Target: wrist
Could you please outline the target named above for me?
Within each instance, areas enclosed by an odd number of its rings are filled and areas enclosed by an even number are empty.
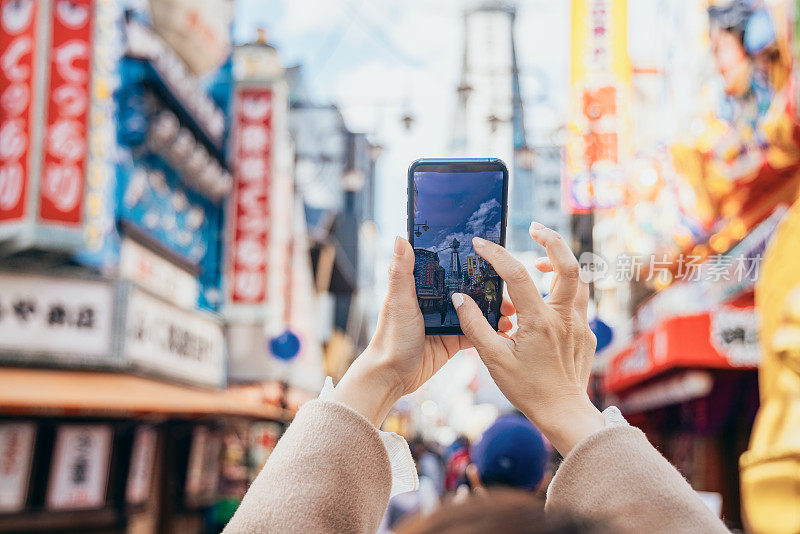
[[[401,387],[396,381],[391,370],[380,355],[372,353],[368,349],[353,362],[334,389],[333,398],[356,411],[372,422],[375,427],[379,428],[392,406],[402,395]]]
[[[605,427],[605,421],[602,414],[591,402],[586,394],[579,394],[562,400],[550,407],[536,424],[542,432],[563,457],[567,456],[575,446],[587,437]]]

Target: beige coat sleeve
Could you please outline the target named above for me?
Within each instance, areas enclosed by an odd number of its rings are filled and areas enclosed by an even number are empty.
[[[650,443],[638,428],[626,425],[608,427],[586,438],[573,449],[561,464],[548,489],[546,511],[580,516],[605,522],[616,532],[645,533],[728,533],[723,524],[703,503],[684,478]]]
[[[343,533],[375,533],[387,506],[391,488],[391,470],[387,452],[374,426],[359,414],[343,405],[333,402],[315,400],[307,403],[300,409],[259,475],[249,489],[236,513],[224,530],[224,534],[245,533]]]

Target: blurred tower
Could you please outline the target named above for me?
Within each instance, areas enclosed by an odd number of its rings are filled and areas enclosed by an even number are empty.
[[[499,157],[508,165],[510,174],[507,246],[513,251],[525,253],[538,247],[527,234],[531,219],[540,220],[568,237],[569,226],[560,204],[560,162],[553,168],[551,155],[559,147],[545,147],[547,163],[541,174],[534,167],[534,157],[539,153],[529,146],[526,134],[524,109],[515,41],[516,6],[495,0],[466,11],[464,15],[464,41],[460,81],[457,90],[457,105],[453,126],[451,148],[454,156]],[[542,198],[537,198],[543,189],[547,190]]]
[[[487,2],[464,12],[464,41],[461,78],[458,88],[458,102],[454,119],[453,137],[451,141],[451,147],[454,157],[499,157],[511,167],[514,144],[512,126],[512,75],[514,71],[512,48],[515,7],[501,2]]]

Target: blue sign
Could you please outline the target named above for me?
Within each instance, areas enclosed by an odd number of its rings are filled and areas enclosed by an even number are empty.
[[[289,361],[296,357],[300,350],[300,339],[288,329],[281,334],[271,340],[269,344],[271,353],[277,358],[284,361]]]
[[[599,352],[610,344],[613,338],[613,331],[608,325],[595,317],[590,323],[590,327],[597,339],[597,343],[596,352]]]

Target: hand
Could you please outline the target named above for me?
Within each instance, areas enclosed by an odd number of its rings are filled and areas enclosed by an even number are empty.
[[[579,279],[579,265],[563,238],[554,231],[534,222],[529,231],[535,241],[545,247],[548,257],[537,261],[536,267],[544,272],[554,270],[556,274],[549,302],[545,303],[524,266],[499,245],[479,238],[472,239],[475,251],[492,265],[498,274],[506,281],[512,305],[505,304],[499,327],[501,334],[494,331],[471,298],[462,294],[453,294],[453,300],[465,335],[474,345],[496,383],[507,398],[531,420],[564,456],[583,438],[604,426],[602,415],[591,403],[586,392],[596,341],[587,321],[589,287]],[[518,329],[510,336],[506,333],[512,325],[507,316],[516,309]]]
[[[459,350],[472,347],[463,335],[425,336],[423,317],[417,300],[414,278],[414,251],[408,241],[397,236],[395,243],[394,254],[390,264],[388,293],[380,313],[376,332],[368,347],[352,364],[334,390],[334,398],[346,404],[372,421],[376,426],[380,425],[391,407],[401,396],[415,391],[440,369]]]

